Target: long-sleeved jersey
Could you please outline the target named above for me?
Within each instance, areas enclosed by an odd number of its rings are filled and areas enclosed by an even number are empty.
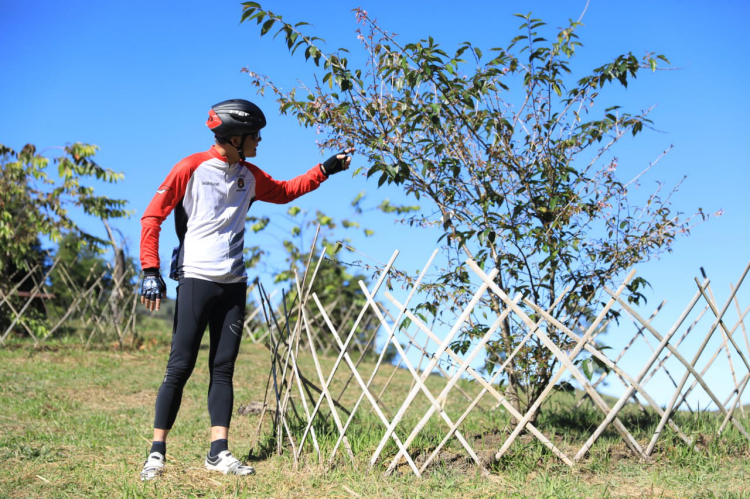
[[[247,277],[243,259],[245,219],[251,204],[256,200],[279,204],[287,203],[317,188],[326,178],[318,164],[304,174],[288,181],[277,181],[253,164],[243,161],[230,165],[225,158],[213,147],[207,151],[191,155],[175,165],[157,191],[141,219],[142,226],[140,252],[142,268],[160,268],[159,235],[162,222],[174,209],[176,232],[180,243],[173,253],[170,277],[177,279],[182,276],[226,283],[246,281]]]

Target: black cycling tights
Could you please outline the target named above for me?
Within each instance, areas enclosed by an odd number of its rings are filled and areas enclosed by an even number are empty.
[[[209,365],[210,379],[208,394],[208,408],[212,426],[229,427],[233,403],[233,386],[232,381],[235,362],[242,338],[246,296],[246,283],[221,284],[199,279],[182,278],[178,287],[171,351],[165,377],[157,395],[154,427],[160,429],[172,429],[181,403],[183,388],[194,368],[203,334],[208,324],[210,335]]]

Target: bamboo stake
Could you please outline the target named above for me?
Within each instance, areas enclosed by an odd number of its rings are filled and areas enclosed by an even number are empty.
[[[700,298],[700,292],[695,295],[680,317],[670,330],[664,337],[656,348],[635,380],[627,380],[632,384],[626,390],[604,420],[579,451],[574,458],[576,462],[580,461],[590,449],[601,434],[611,423],[624,406],[627,401],[635,392],[638,387],[638,383],[644,378],[672,337],[677,332]],[[673,422],[673,429],[690,445],[692,445],[692,440],[685,436]],[[660,407],[649,396],[649,403],[657,412],[661,412]],[[645,328],[647,323],[650,328],[650,320],[643,324]],[[639,389],[646,397],[647,394]],[[708,280],[704,285],[708,286]]]
[[[15,294],[20,287],[36,270],[39,266],[39,264],[35,264],[29,272],[17,283],[14,286],[7,294],[1,296],[2,290],[0,287],[0,307],[7,302],[5,301]]]
[[[734,383],[735,388],[739,389],[739,384],[737,380],[733,361],[728,343],[727,332],[722,321],[721,321],[720,326],[722,341],[723,346],[726,352],[728,362],[732,379]],[[710,298],[712,311],[716,308],[716,303],[714,295],[712,289],[708,286],[708,298]],[[705,277],[705,272],[702,267],[701,269]],[[750,370],[750,367],[747,368]]]
[[[663,367],[664,372],[675,387],[677,386],[677,382],[676,381],[669,370],[665,367]],[[647,338],[643,333],[639,333],[642,335],[644,341],[651,351],[654,353],[655,349]],[[692,409],[688,406],[691,412],[692,412]]]
[[[717,433],[719,435],[723,432],[729,421],[730,417],[732,417],[739,403],[741,408],[741,397],[745,389],[750,378],[750,373],[747,373],[741,382],[740,387],[736,388],[737,396],[732,407],[728,412],[721,426]]]
[[[293,349],[294,337],[298,329],[295,326],[294,333],[290,332],[289,327],[290,317],[286,305],[286,294],[282,291],[282,299],[283,309],[285,316],[285,326],[287,333],[287,350],[284,363],[284,367],[282,373],[283,384],[287,384],[287,388],[284,395],[284,399],[282,403],[282,413],[285,419],[288,409],[288,405],[291,399],[291,390],[294,385],[293,381],[296,369],[292,368],[289,383],[286,379],[286,373],[290,358],[293,360],[292,365],[295,366]],[[299,465],[296,451],[291,433],[289,433],[289,439],[292,445],[294,461],[294,469],[297,470]]]
[[[377,313],[382,325],[385,327],[394,346],[402,357],[409,371],[417,382],[417,388],[421,389],[431,403],[430,409],[411,433],[404,444],[404,448],[396,454],[386,473],[394,469],[401,457],[401,453],[405,453],[410,444],[432,415],[436,411],[451,428],[454,424],[438,401],[445,397],[457,380],[457,378],[452,378],[448,385],[436,399],[424,383],[430,373],[440,356],[436,355],[430,362],[421,376],[417,373],[400,345],[392,333],[380,311],[364,285],[359,283],[372,307]],[[468,443],[460,432],[456,430],[455,434],[457,438],[477,464],[484,475],[490,475],[483,465],[473,449]],[[504,312],[486,335],[484,343],[489,340],[490,335],[498,328],[508,314]],[[459,374],[465,372],[465,365]],[[522,298],[520,293],[516,299]],[[470,362],[476,354],[476,350],[471,360],[466,363]],[[447,349],[447,345],[443,350]]]
[[[735,387],[728,395],[723,404],[726,407],[738,392],[739,391],[739,387]],[[744,377],[743,376],[743,380],[739,381],[741,385],[744,381]],[[748,375],[747,373],[746,376]]]
[[[615,406],[609,413],[601,425],[599,434],[606,429],[629,398],[634,396],[635,391],[639,392],[659,415],[663,415],[663,412],[656,402],[640,384],[627,373],[621,369],[593,346],[585,342],[584,348],[596,358],[606,365],[611,370],[616,373],[626,387],[626,392],[617,404],[621,403],[620,407]],[[581,341],[580,337],[571,331],[561,323],[542,310],[542,309],[528,300],[524,300],[527,304],[544,317],[553,325],[570,337],[575,341]],[[684,434],[678,426],[671,419],[669,420],[670,426],[687,444],[692,445],[692,440]],[[580,461],[589,448],[584,448],[574,458],[575,462]],[[658,354],[652,356],[651,364],[658,358]],[[595,434],[594,440],[600,435]],[[646,373],[650,366],[646,367]]]
[[[612,361],[615,365],[621,359],[634,343],[639,336],[642,337],[652,351],[653,349],[643,334],[644,325],[639,327],[634,321],[634,325],[638,328],[636,333],[626,346],[621,351],[617,357]],[[656,317],[666,302],[667,301],[662,301],[658,307],[654,311],[648,319],[649,323]],[[599,378],[592,386],[596,389],[604,380],[609,375],[606,372],[601,374]],[[575,406],[576,409],[580,407],[587,398],[585,391],[583,395],[578,401]],[[633,399],[644,414],[647,413],[645,409],[637,398],[633,395]],[[622,377],[618,375],[617,378],[628,389],[628,385]],[[608,325],[611,320],[608,320],[604,325]],[[596,335],[592,336],[592,344],[594,339]],[[598,331],[601,331],[605,328],[603,327]]]
[[[462,362],[457,372],[451,377],[446,385],[436,398],[438,400],[445,400],[450,391],[460,378],[474,359],[483,349],[492,336],[509,314],[510,310],[506,309],[500,315],[485,334],[466,360]],[[404,444],[407,448],[416,436],[424,427],[436,410],[443,416],[444,411],[440,405],[433,404],[412,431]],[[386,472],[387,473],[393,470],[402,456],[397,452]],[[444,418],[451,428],[454,426],[447,417],[447,414]],[[523,296],[519,293],[515,299],[516,303]],[[455,434],[461,441],[460,433],[455,429]],[[413,373],[414,379],[419,379],[418,374]],[[424,392],[427,393],[427,389],[422,384]],[[431,393],[427,398],[432,398]],[[429,375],[426,368],[425,372]],[[436,354],[433,359],[437,357]]]
[[[691,364],[673,347],[667,343],[667,347],[674,355],[688,369],[682,379],[679,387],[676,391],[670,403],[665,411],[657,431],[653,437],[649,446],[650,452],[647,450],[648,455],[652,452],[656,442],[664,426],[662,423],[667,416],[671,417],[672,412],[678,407],[674,403],[681,391],[689,375],[692,374],[721,411],[726,415],[727,412],[702,378],[695,370],[694,366],[712,335],[718,323],[714,323]],[[627,312],[639,320],[642,320],[638,314],[626,303],[618,297],[617,301]],[[741,423],[732,417],[732,421],[735,426],[746,438],[750,439],[750,435],[745,430]],[[662,339],[661,335],[649,326],[648,329],[660,342]],[[605,291],[609,294],[613,293],[605,287]]]
[[[127,331],[126,329],[121,329],[119,324],[118,317],[115,316],[115,303],[113,303],[113,300],[108,300],[104,310],[108,307],[113,311],[109,313],[118,335],[118,342],[121,349],[123,345],[124,336],[126,335]],[[122,297],[124,298],[124,294],[120,289],[126,277],[128,277],[128,272],[123,272],[115,284],[115,288],[114,289],[118,291],[118,293],[123,295]],[[117,300],[116,296],[114,299]]]
[[[41,301],[42,306],[44,310],[45,317],[49,317],[50,315],[50,309],[47,305],[47,303],[43,298]],[[39,284],[36,279],[36,278],[33,274],[31,277],[34,286],[39,286]]]
[[[253,343],[257,343],[256,339],[252,333],[252,331],[249,331],[248,328],[249,323],[260,313],[260,309],[261,308],[257,307],[250,313],[243,323],[243,328],[247,333],[248,336]]]
[[[383,270],[374,286],[374,294],[380,288],[400,251],[396,250]],[[340,352],[328,377],[323,385],[327,391],[338,367],[344,357],[345,349]],[[367,309],[366,305],[360,312],[344,344],[346,347],[353,337],[355,332]],[[310,418],[314,419],[322,403],[324,397],[322,393],[318,398]],[[300,448],[301,449],[307,434],[311,430],[312,421],[306,428],[301,439]],[[350,414],[346,425],[344,425],[344,434],[358,406],[357,404]],[[343,439],[341,435],[331,455],[333,455]],[[315,350],[314,344],[311,340],[311,349]]]
[[[301,377],[297,360],[298,358],[297,353],[292,352],[291,357],[296,381],[301,400],[308,424],[312,421],[305,394],[303,388]],[[315,450],[319,460],[320,460],[321,455],[314,428],[311,428],[311,436]],[[299,295],[301,292],[301,288],[298,276],[295,269],[295,281]],[[297,460],[298,456],[295,456],[295,460]],[[296,336],[299,338],[300,334]]]
[[[306,311],[303,308],[302,313],[302,317],[305,324],[305,329],[310,339],[310,343],[313,347],[311,351],[312,353],[318,375],[324,390],[321,394],[321,396],[325,396],[331,408],[331,411],[340,434],[340,437],[343,441],[351,460],[353,461],[354,457],[349,443],[345,436],[345,432],[337,413],[335,411],[335,402],[333,402],[328,389],[328,385],[324,383],[324,377],[315,352]],[[313,416],[308,418],[308,426],[312,435],[314,435],[314,430],[312,426],[312,423],[315,412],[313,412]]]
[[[446,435],[441,442],[424,463],[420,469],[422,473],[447,442],[452,437],[453,433],[480,401],[484,394],[488,392],[497,399],[499,403],[515,417],[520,420],[522,416],[493,385],[534,332],[529,331],[507,358],[488,382],[479,372],[468,366],[466,371],[483,386],[482,390],[474,399],[469,406]],[[530,422],[526,425],[530,432],[546,446],[566,464],[572,467],[574,463],[536,428]],[[419,318],[407,310],[407,316],[438,345],[442,342]],[[445,351],[459,364],[463,362],[458,355],[449,348]],[[386,291],[386,296],[398,309],[403,306]],[[560,294],[549,310],[552,311],[559,303],[564,295]],[[541,325],[541,319],[536,325]]]
[[[72,313],[78,309],[80,302],[86,299],[88,295],[94,288],[92,285],[87,291],[82,294],[77,296],[73,303],[68,310],[58,322],[48,332],[46,337],[51,337],[54,333],[64,322]],[[104,274],[103,274],[94,282],[97,283],[102,279]]]
[[[138,298],[138,293],[132,288],[133,294],[133,298],[131,308],[130,320],[129,320],[131,328],[131,334],[135,341],[136,337],[136,317]]]
[[[721,330],[726,333],[726,337],[735,349],[738,354],[745,365],[746,369],[750,370],[750,363],[735,341],[732,335],[728,335],[728,330],[723,321],[723,316],[727,309],[731,304],[732,300],[730,299],[725,306],[720,315],[714,303],[708,297],[703,289],[700,290],[708,303],[712,311],[716,317]],[[748,264],[748,269],[750,269],[750,264]],[[728,345],[726,347],[728,350]]]
[[[705,375],[724,347],[723,344],[717,348],[700,373],[701,378]],[[698,384],[697,378],[686,391],[682,394],[674,406],[678,409],[683,403],[687,403],[687,397]],[[741,320],[750,312],[750,307],[748,307],[740,318],[740,319],[730,331],[730,335],[732,336],[739,325]],[[708,310],[708,305],[705,309]],[[735,391],[738,389],[735,386]],[[722,405],[726,406],[726,403]]]
[[[750,354],[750,344],[745,326],[744,321],[740,320],[743,334],[747,350]],[[735,294],[735,299],[734,299],[738,315],[742,315],[741,310],[738,299]],[[745,416],[744,405],[740,403],[740,410],[743,417]],[[730,291],[733,291],[733,286],[734,285],[730,284]]]
[[[680,361],[687,367],[688,371],[683,377],[679,387],[670,403],[665,411],[665,415],[661,420],[653,437],[646,451],[649,456],[652,453],[659,436],[666,422],[666,416],[671,417],[671,413],[675,409],[674,404],[686,381],[689,374],[693,374],[696,378],[700,380],[701,385],[718,406],[719,404],[718,399],[708,387],[698,373],[695,371],[694,366],[714,331],[718,325],[718,320],[712,326],[707,336],[696,355],[692,363],[688,363],[687,360],[672,347],[667,344],[667,346]],[[618,297],[615,297],[619,304],[633,316],[639,318],[638,314],[626,303]],[[732,418],[733,423],[749,440],[750,437],[736,418]],[[646,327],[660,342],[663,338],[650,325]],[[749,264],[744,271],[739,283],[741,283],[750,268]],[[730,298],[721,315],[726,311],[734,295],[734,293]],[[605,287],[604,290],[609,294],[614,297],[613,293]],[[723,406],[718,407],[726,414],[727,412]],[[642,323],[645,321],[638,319]]]
[[[387,351],[387,347],[390,342],[390,337],[385,342],[374,368],[365,386],[367,390],[362,393],[355,404],[349,417],[344,427],[345,432],[353,420],[355,414],[363,400],[367,394]],[[434,250],[423,270],[418,277],[415,285],[410,292],[407,298],[406,307],[419,286],[423,277],[429,268],[434,258],[437,254],[437,250]],[[335,454],[341,442],[341,438],[339,438],[332,451],[329,463],[332,463]],[[376,402],[373,407],[379,415],[382,414],[382,409]],[[380,286],[380,280],[378,284],[370,294],[374,296],[377,292]],[[400,441],[395,433],[391,436],[398,445]],[[402,316],[399,315],[394,324],[394,331]],[[368,300],[363,309],[362,313],[370,308]],[[384,423],[388,428],[388,420],[384,415]],[[381,279],[385,278],[385,273],[382,273]],[[416,474],[420,476],[417,469]],[[360,376],[357,371],[356,376]],[[412,468],[416,470],[416,465]],[[411,459],[410,455],[407,459]],[[356,373],[352,372],[353,376]],[[389,264],[392,263],[393,258]]]
[[[430,358],[434,358],[433,354],[427,351],[427,346],[431,338],[430,336],[427,336],[424,347],[416,344],[416,335],[412,336],[405,330],[403,330],[405,336],[419,349],[422,354],[420,360],[425,357]],[[439,361],[436,368],[440,371],[441,375],[447,379],[451,379],[451,375],[441,367]],[[459,390],[464,397],[470,402],[472,401],[472,397],[458,385],[454,387]],[[463,363],[459,356],[459,360],[453,359],[460,367]],[[391,299],[392,297],[387,291],[386,294],[393,304],[396,299]],[[417,366],[417,371],[421,373],[421,365]],[[407,311],[407,317],[414,315]],[[445,353],[453,352],[449,348]],[[438,339],[437,343],[439,346],[440,342]],[[449,356],[453,357],[450,353]]]
[[[429,337],[425,337],[425,342],[423,347],[419,347],[419,346],[416,342],[416,333],[414,338],[409,336],[407,328],[402,329],[402,331],[406,336],[412,338],[408,346],[415,345],[417,349],[419,349],[421,353],[417,368],[417,372],[422,372],[422,363],[424,359],[427,354],[426,349],[429,342]],[[436,364],[436,369],[437,367],[447,380],[450,376],[444,371],[440,365],[438,359],[438,364]],[[411,390],[415,384],[416,380],[413,378],[409,389]],[[382,391],[381,393],[378,397],[382,396]],[[434,317],[433,322],[434,324]]]
[[[365,356],[377,334],[380,329],[375,329],[368,339],[360,356],[355,365],[357,369]],[[341,391],[335,400],[340,400],[354,376],[352,372],[348,378],[343,387]],[[372,316],[370,316],[362,329],[366,331],[369,327],[372,322]]]
[[[377,396],[377,400],[382,400],[382,396],[401,367],[404,360],[404,356],[400,356],[398,363],[394,367],[391,374]],[[409,343],[405,351],[405,356],[410,350],[412,345]],[[414,387],[414,381],[413,379],[410,388],[410,390]],[[384,348],[386,348],[390,345],[386,344]],[[421,365],[421,358],[420,363]]]
[[[427,263],[422,271],[417,278],[416,282],[407,296],[404,308],[408,307],[409,302],[418,288],[438,252],[436,249],[427,261]],[[388,336],[384,344],[374,368],[365,386],[368,391],[379,369],[391,340]],[[364,390],[355,403],[351,413],[344,426],[344,431],[346,431],[353,420],[356,413],[365,396]],[[341,442],[340,438],[333,447],[329,461],[331,464]],[[394,326],[392,331],[395,331],[402,316],[401,313],[394,321]],[[400,441],[394,432],[392,436],[397,445]],[[377,286],[370,295],[375,296],[380,286]],[[379,406],[374,410],[382,412],[382,408]],[[369,309],[369,300],[365,305],[365,309]],[[388,420],[387,418],[383,421],[388,428]],[[372,310],[376,315],[379,310]],[[411,459],[407,452],[407,460]],[[420,476],[417,470],[417,476]]]
[[[687,336],[694,328],[703,316],[709,307],[705,306],[694,321],[687,329],[686,331],[676,343],[673,348],[678,349]],[[642,383],[642,386],[646,384],[666,362],[672,354],[670,350],[660,361],[658,365],[652,370]]]
[[[274,336],[271,329],[271,325],[268,314],[266,310],[266,303],[270,308],[270,303],[267,303],[264,299],[264,295],[267,300],[267,295],[261,283],[258,287],[262,302],[264,315],[270,334],[272,357],[271,368],[269,376],[272,376],[273,382],[274,393],[276,401],[274,424],[274,432],[276,433],[277,447],[277,452],[281,451],[278,446],[281,439],[279,434],[280,430],[279,418],[280,414],[280,396],[276,370],[277,370],[276,364],[278,360],[278,342],[275,342]]]
[[[277,425],[277,452],[280,456],[283,450],[281,446],[283,437],[282,428],[286,429],[288,438],[296,455],[296,451],[294,447],[293,437],[289,428],[287,418],[287,405],[288,399],[287,397],[288,391],[291,387],[291,382],[287,382],[287,372],[290,350],[288,342],[292,340],[287,336],[286,341],[284,338],[284,329],[280,327],[273,311],[269,303],[269,312],[279,334],[279,338],[276,344],[275,354],[278,363],[282,360],[279,352],[282,346],[286,346],[286,354],[284,360],[284,365],[281,371],[281,382],[278,386],[279,393],[277,397],[277,414],[281,417],[282,425]],[[295,470],[298,463],[295,458]],[[296,414],[296,407],[292,406]],[[283,396],[281,392],[285,392]]]
[[[39,342],[26,324],[22,322],[21,319],[26,310],[37,296],[39,295],[40,285],[38,285],[33,288],[29,298],[19,312],[16,312],[9,300],[6,301],[8,305],[16,316],[16,317],[4,333],[0,339],[4,343],[5,339],[18,321],[21,321],[25,329],[27,330],[34,340],[35,345],[39,346]],[[54,260],[52,265],[41,280],[41,283],[45,283],[54,269],[60,261],[60,256]]]
[[[398,371],[403,361],[403,357],[399,355],[399,359],[398,363],[376,397],[376,399],[381,405],[387,415],[392,419],[393,415],[389,409],[384,403],[382,397],[385,392]],[[386,316],[395,323],[397,319],[392,316],[388,310],[385,310]],[[384,346],[383,355],[390,344],[390,339],[385,342]],[[414,386],[414,381],[413,378],[409,388],[410,391]],[[411,347],[411,342],[407,347],[406,352],[408,353]],[[378,316],[377,312],[374,312],[376,317]],[[419,369],[421,369],[421,358],[420,361],[420,365]],[[394,330],[394,336],[395,334],[395,328]]]
[[[536,334],[561,362],[562,366],[519,423],[496,455],[495,459],[500,459],[523,429],[562,376],[567,368],[578,380],[582,386],[589,394],[596,405],[606,414],[609,409],[607,405],[601,397],[590,385],[586,379],[572,363],[571,359],[575,358],[601,322],[606,314],[616,301],[610,300],[599,315],[591,325],[580,341],[571,352],[569,357],[558,349],[523,312],[514,305],[516,313]],[[614,425],[632,451],[643,458],[647,459],[637,442],[617,418]],[[490,287],[507,304],[513,303],[496,284],[492,283]],[[485,273],[470,259],[469,264],[476,274],[487,282]],[[623,291],[636,272],[632,270],[617,291],[618,297]]]
[[[318,306],[338,345],[343,354],[343,358],[355,375],[355,378],[362,388],[367,397],[383,422],[386,424],[387,420],[367,387],[356,369],[350,357],[335,328],[328,319],[315,293],[313,293],[313,298]],[[414,472],[418,477],[421,476],[416,466],[411,457],[407,455],[407,461]],[[393,433],[394,441],[400,449],[404,449],[403,445],[396,435]],[[364,287],[363,281],[359,281],[360,285]],[[340,438],[344,439],[343,432]]]
[[[275,348],[274,339],[272,332],[272,327],[265,309],[266,303],[264,296],[264,290],[261,290],[259,281],[256,279],[258,293],[260,298],[260,306],[264,314],[264,317],[267,325],[268,335],[270,339],[270,345],[266,345],[272,354],[271,365],[264,394],[263,406],[261,412],[256,430],[255,440],[249,452],[251,454],[255,446],[260,440],[260,436],[264,420],[268,407],[268,395],[272,379],[274,383],[274,393],[278,393],[276,386],[275,365],[276,358],[273,354]],[[278,395],[277,398],[276,413],[273,423],[275,427],[277,423],[276,416],[278,413]]]
[[[484,282],[477,290],[464,311],[461,314],[453,327],[449,332],[435,354],[435,357],[439,359],[448,347],[453,338],[461,327],[488,287],[487,282]],[[370,460],[370,467],[372,468],[386,443],[388,438],[402,418],[410,404],[419,392],[419,387],[415,386],[410,392],[392,421],[389,425],[376,450]],[[433,369],[437,361],[433,358],[426,368],[425,373],[419,378],[423,383],[427,376]],[[490,282],[500,272],[496,269],[493,269],[490,274]],[[397,322],[393,328],[394,332],[398,326]],[[402,314],[400,312],[399,321]]]
[[[33,339],[36,347],[40,343],[26,322],[23,321],[21,315],[25,311],[25,307],[20,314],[12,304],[10,300],[7,300],[7,305],[11,311],[16,317],[10,327],[0,339],[4,344],[4,339],[9,333],[13,326],[19,321],[21,325]],[[2,295],[2,291],[0,291],[0,295]]]
[[[302,289],[307,279],[321,227],[318,223],[310,249],[301,285],[299,279],[296,267],[294,270],[295,282],[297,289],[297,321],[295,325],[294,333],[289,341],[289,348],[288,353],[293,362],[293,370],[291,374],[292,378],[297,380],[298,387],[307,419],[307,423],[310,424],[312,420],[307,406],[307,402],[302,387],[301,374],[297,362],[299,350],[300,338],[302,334],[301,328],[303,308],[305,307],[316,276],[326,252],[322,252],[314,270],[305,294],[302,293]],[[313,445],[320,461],[320,452],[315,433],[313,428],[311,428],[311,434],[313,441]],[[286,322],[287,332],[289,332],[289,322],[291,315],[287,312],[286,303],[286,297],[283,298],[284,310],[286,317]],[[301,453],[301,449],[299,454],[294,450],[294,457],[296,465],[298,464],[298,457]],[[288,399],[291,395],[291,379],[286,395]],[[307,391],[311,401],[314,397]]]
[[[91,317],[96,328],[92,328],[91,334],[89,336],[85,345],[87,349],[96,332],[97,328],[101,332],[102,338],[106,337],[106,330],[102,323],[100,316],[93,304],[100,301],[104,288],[101,283],[108,271],[104,270],[100,275],[99,279],[96,280],[89,289],[91,292],[84,295],[85,303],[84,314],[86,307],[90,307],[92,311]],[[95,292],[96,288],[99,288],[99,296],[96,300],[90,295]]]
[[[747,351],[750,352],[750,343],[748,339],[747,331],[743,319],[740,320],[742,330],[746,345]],[[734,294],[734,300],[738,314],[744,316],[744,314],[741,314],[741,311],[738,298],[734,292],[734,288],[730,283],[730,289]]]

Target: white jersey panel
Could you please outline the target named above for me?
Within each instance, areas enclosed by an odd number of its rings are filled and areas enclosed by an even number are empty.
[[[243,258],[245,219],[249,206],[255,195],[255,178],[247,168],[239,163],[230,166],[218,159],[212,159],[203,163],[196,169],[189,182],[182,204],[188,219],[183,249],[182,269],[185,277],[197,278],[220,282],[241,282],[247,279]]]

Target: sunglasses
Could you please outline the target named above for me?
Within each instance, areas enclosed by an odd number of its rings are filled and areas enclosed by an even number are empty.
[[[261,138],[261,131],[259,130],[256,131],[247,133],[246,136],[252,138],[253,140],[257,140]]]

